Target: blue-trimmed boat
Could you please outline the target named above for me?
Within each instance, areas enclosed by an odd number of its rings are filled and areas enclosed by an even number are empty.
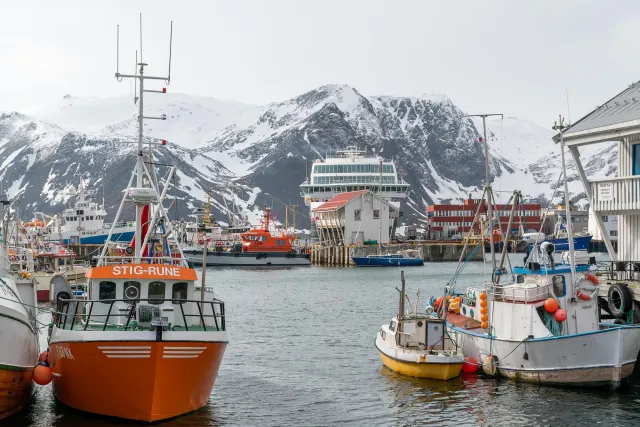
[[[392,254],[369,255],[364,257],[351,257],[356,266],[385,267],[412,266],[420,266],[424,265],[424,260],[420,251],[408,249],[410,250],[397,251],[399,252]]]

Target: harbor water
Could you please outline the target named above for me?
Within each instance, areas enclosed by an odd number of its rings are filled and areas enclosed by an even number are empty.
[[[360,268],[298,267],[293,268],[264,268],[208,269],[207,281],[226,304],[227,324],[230,340],[209,405],[194,413],[156,425],[165,426],[239,426],[418,425],[422,424],[459,426],[486,425],[496,426],[541,425],[638,425],[640,417],[640,375],[635,371],[632,381],[619,391],[539,386],[466,375],[446,382],[402,377],[383,367],[373,343],[381,325],[397,312],[400,270],[393,268]],[[44,427],[100,427],[129,424],[122,421],[81,413],[56,402],[49,386],[39,389],[27,410],[4,421],[0,425]],[[413,305],[419,288],[421,308],[430,295],[439,294],[456,267],[456,263],[431,263],[424,266],[405,269],[408,293]],[[468,265],[458,282],[458,289],[483,278],[485,263],[475,262]],[[100,393],[100,385],[87,378],[85,384],[77,384],[89,393]],[[127,393],[127,385],[124,379],[121,393]],[[42,330],[43,346],[46,341],[46,328]],[[512,260],[521,261],[521,255],[515,254]]]

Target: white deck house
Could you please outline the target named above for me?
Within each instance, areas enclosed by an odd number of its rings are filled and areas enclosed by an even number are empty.
[[[381,240],[382,244],[389,243],[392,230],[398,208],[389,202],[368,190],[361,190],[339,194],[312,210],[312,216],[318,231],[320,242],[327,245],[345,245],[360,244],[368,240]],[[380,228],[382,232],[382,238],[380,239]]]
[[[566,129],[562,136],[576,163],[580,178],[584,186],[599,229],[607,247],[609,254],[613,260],[640,261],[640,174],[640,82],[636,82],[608,101]],[[590,180],[586,177],[579,153],[579,146],[601,143],[606,141],[618,141],[618,176],[614,178],[594,179]],[[611,243],[611,236],[602,220],[602,215],[618,215],[618,253],[617,258]],[[560,134],[553,138],[556,142],[560,141]]]

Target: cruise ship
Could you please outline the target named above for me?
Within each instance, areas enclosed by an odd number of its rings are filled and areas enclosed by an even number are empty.
[[[398,177],[397,170],[394,162],[389,160],[382,160],[382,178],[380,174],[380,160],[378,156],[368,154],[354,146],[349,146],[344,150],[340,150],[328,155],[323,159],[314,160],[310,177],[300,185],[301,191],[301,196],[311,211],[336,195],[345,192],[367,190],[377,193],[381,190],[382,198],[397,208],[400,216],[400,206],[409,194],[410,185]],[[317,237],[315,224],[312,219],[311,228],[311,238],[313,239]],[[396,217],[394,229],[398,222],[398,217]]]

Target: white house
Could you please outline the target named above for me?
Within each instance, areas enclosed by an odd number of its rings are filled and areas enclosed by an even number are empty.
[[[618,215],[600,215],[605,228],[604,232],[608,235],[612,243],[617,242],[618,238]],[[603,233],[598,226],[597,221],[594,215],[592,210],[589,210],[589,218],[588,227],[589,231],[592,235],[594,240],[604,241]],[[616,244],[614,247],[618,245]]]
[[[553,139],[557,142],[561,142],[569,148],[578,170],[578,174],[587,194],[595,221],[612,260],[636,261],[640,259],[640,246],[637,241],[640,231],[640,82],[636,82],[570,126]],[[600,179],[588,179],[581,161],[579,149],[584,146],[607,141],[617,141],[618,164],[617,177]],[[617,257],[612,244],[610,232],[602,219],[614,215],[618,215],[618,252]]]
[[[362,190],[339,194],[316,208],[312,212],[321,242],[330,245],[346,244],[344,245],[360,244],[369,240],[379,241],[383,244],[390,242],[390,236],[397,213],[397,208],[388,202],[369,190]]]

